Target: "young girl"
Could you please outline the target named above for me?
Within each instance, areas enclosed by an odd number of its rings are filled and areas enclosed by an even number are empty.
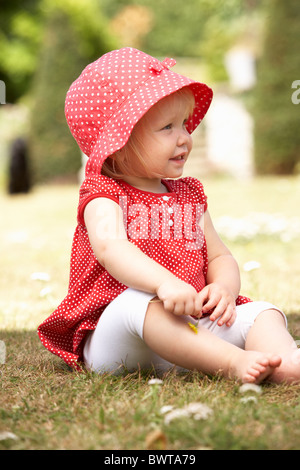
[[[267,302],[254,302],[239,295],[240,281],[237,263],[216,233],[208,211],[206,197],[201,183],[193,178],[181,178],[184,166],[192,147],[191,133],[199,124],[208,110],[212,97],[211,88],[173,72],[169,68],[176,62],[171,59],[160,61],[136,49],[126,48],[106,54],[88,66],[71,86],[66,99],[66,116],[71,131],[81,149],[88,157],[85,180],[80,189],[77,226],[72,247],[69,293],[53,314],[40,325],[38,332],[43,344],[73,367],[79,367],[82,362],[89,369],[99,373],[120,371],[124,365],[127,370],[153,367],[158,371],[165,371],[174,366],[256,383],[267,379],[277,383],[298,381],[300,376],[300,361],[296,344],[287,331],[285,316],[278,308]]]

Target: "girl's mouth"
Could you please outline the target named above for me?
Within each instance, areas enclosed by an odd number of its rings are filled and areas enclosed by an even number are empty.
[[[180,161],[178,162],[182,161],[185,161],[185,159],[183,155],[179,155],[179,156],[171,158],[170,160],[175,161]]]
[[[174,165],[180,167],[178,166],[182,167],[184,166],[186,159],[184,155],[180,155],[175,157],[174,157],[169,160],[174,164]]]

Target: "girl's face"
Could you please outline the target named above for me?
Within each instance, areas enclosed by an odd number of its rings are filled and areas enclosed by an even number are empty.
[[[138,150],[143,157],[147,172],[137,157],[133,154],[135,168],[141,176],[124,178],[131,184],[141,187],[142,180],[149,180],[145,183],[148,187],[151,180],[153,187],[161,188],[161,178],[177,178],[182,176],[184,165],[192,148],[192,139],[186,128],[186,123],[190,114],[190,104],[188,100],[175,93],[174,94],[164,98],[154,105],[137,124],[134,129]]]

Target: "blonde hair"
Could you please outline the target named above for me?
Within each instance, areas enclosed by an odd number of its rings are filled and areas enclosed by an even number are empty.
[[[147,112],[134,127],[128,140],[125,146],[107,158],[102,165],[101,174],[116,179],[122,179],[124,175],[140,177],[141,175],[137,169],[131,156],[135,155],[143,170],[143,175],[148,175],[147,166],[143,154],[146,155],[147,151],[143,145],[143,142],[141,137],[142,133],[136,131],[137,124],[139,124],[139,129],[143,128],[147,126]],[[183,88],[169,95],[165,98],[175,97],[181,99],[182,101],[188,108],[189,116],[192,116],[195,105],[195,99],[193,93],[189,87],[183,87]]]

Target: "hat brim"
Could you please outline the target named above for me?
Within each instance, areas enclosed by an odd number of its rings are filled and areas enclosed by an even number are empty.
[[[103,128],[96,141],[89,156],[89,167],[94,166],[99,170],[106,158],[122,148],[126,144],[135,125],[149,109],[161,99],[187,86],[192,90],[195,98],[195,104],[194,111],[187,124],[188,133],[192,133],[200,123],[205,115],[211,103],[213,94],[212,90],[205,84],[190,79],[168,69],[164,69],[161,73],[152,76],[135,90],[119,107],[117,113],[110,117],[106,124]]]

